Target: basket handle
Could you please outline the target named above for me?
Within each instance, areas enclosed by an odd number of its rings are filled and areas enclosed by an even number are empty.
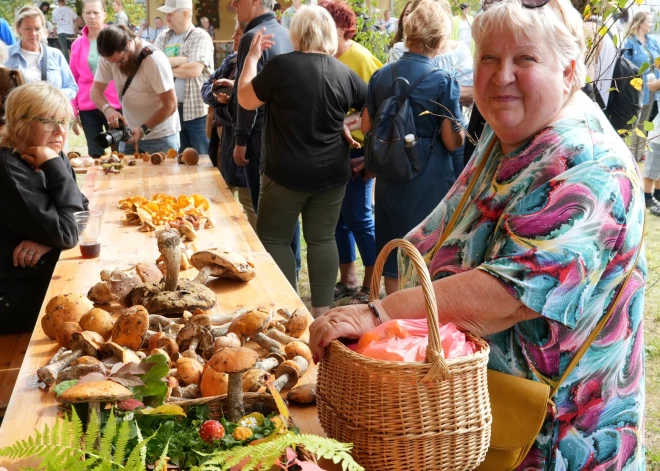
[[[427,310],[428,332],[428,343],[426,353],[426,362],[433,365],[422,381],[442,381],[452,377],[443,356],[439,330],[437,306],[435,294],[427,267],[420,253],[414,245],[405,239],[394,239],[385,245],[378,256],[374,266],[370,290],[370,301],[379,299],[382,272],[386,261],[390,253],[397,248],[403,250],[412,262],[417,272],[424,295]]]

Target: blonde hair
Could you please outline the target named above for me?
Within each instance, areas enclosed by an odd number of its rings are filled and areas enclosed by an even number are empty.
[[[32,119],[38,117],[43,117],[59,119],[73,119],[73,110],[70,102],[64,92],[46,82],[38,82],[20,86],[9,93],[5,105],[5,125],[0,131],[0,146],[16,149],[28,141]]]
[[[443,42],[447,40],[451,35],[452,29],[452,22],[443,5],[446,2],[426,1],[422,1],[412,10],[404,26],[405,45],[409,48],[427,48],[432,51],[437,50]]]
[[[308,51],[315,51],[324,53],[332,56],[336,53],[338,46],[338,41],[336,27],[334,20],[326,9],[316,5],[311,6],[303,6],[296,13],[291,22],[289,30],[290,37],[293,44],[294,50],[305,52]]]
[[[542,37],[542,42],[548,45],[552,51],[560,67],[565,68],[575,62],[571,94],[583,87],[586,79],[586,68],[585,61],[586,43],[583,25],[582,17],[568,0],[552,0],[545,6],[538,8],[528,8],[523,6],[520,0],[504,0],[491,4],[486,10],[475,17],[472,24],[472,33],[475,44],[475,58],[480,54],[480,49],[486,37],[493,32],[510,31],[518,43],[526,39],[538,42]]]
[[[47,35],[47,30],[46,32],[47,25],[45,17],[43,13],[37,6],[33,5],[27,5],[20,8],[16,14],[15,19],[15,31],[20,34],[19,29],[22,22],[27,18],[39,18],[41,22],[41,33],[42,39],[45,39]]]
[[[650,12],[645,11],[641,11],[636,13],[631,22],[628,28],[627,32],[626,37],[636,36],[641,26],[646,20],[647,16],[653,16]]]
[[[84,14],[85,8],[88,4],[96,3],[100,5],[101,11],[105,13],[106,11],[105,6],[105,2],[102,0],[83,0],[83,5],[82,9]]]

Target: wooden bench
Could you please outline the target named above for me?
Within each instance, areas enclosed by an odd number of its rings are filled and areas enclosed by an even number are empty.
[[[3,417],[11,395],[15,385],[20,368],[22,363],[31,337],[31,333],[0,335],[0,417]]]

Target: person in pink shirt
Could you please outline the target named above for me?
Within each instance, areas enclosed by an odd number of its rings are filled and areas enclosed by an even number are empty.
[[[104,155],[105,149],[94,142],[94,137],[103,132],[109,128],[105,113],[109,111],[109,108],[103,111],[98,110],[90,97],[90,93],[94,79],[99,58],[96,42],[97,36],[105,26],[104,22],[106,17],[105,8],[102,0],[84,0],[82,16],[86,24],[82,31],[82,36],[75,40],[71,46],[70,65],[73,76],[79,87],[77,96],[72,102],[73,108],[77,118],[73,129],[76,135],[80,134],[81,125],[87,141],[89,156],[98,157]],[[105,92],[105,97],[113,109],[120,110],[121,106],[114,86],[108,86]]]

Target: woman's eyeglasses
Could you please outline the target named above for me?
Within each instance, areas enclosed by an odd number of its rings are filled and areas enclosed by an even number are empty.
[[[75,120],[66,119],[60,120],[46,118],[35,117],[31,120],[41,122],[45,131],[50,132],[55,131],[58,126],[61,126],[67,131],[71,130],[75,122]]]
[[[544,6],[550,2],[550,0],[521,0],[521,4],[525,7],[531,9],[540,8]],[[485,0],[482,7],[485,11],[490,5],[495,4],[503,0]]]

